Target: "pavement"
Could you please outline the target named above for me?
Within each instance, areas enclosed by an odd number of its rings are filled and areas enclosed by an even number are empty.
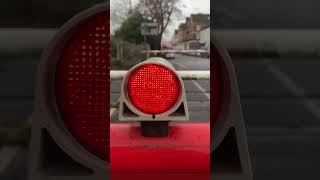
[[[318,58],[239,58],[233,57],[233,61],[237,75],[243,111],[246,124],[250,152],[252,160],[255,179],[259,180],[282,179],[297,179],[317,177],[320,163],[320,121],[319,117],[320,107],[320,84],[317,79],[320,75],[320,62]],[[34,80],[39,56],[23,57],[0,58],[0,83],[4,85],[0,89],[0,127],[12,128],[17,127],[24,127],[32,109]],[[26,179],[28,148],[0,147],[0,180],[19,180]],[[207,121],[209,116],[208,106],[209,100],[207,96],[209,88],[209,81],[185,81],[188,103],[189,103],[191,119],[197,121]],[[208,70],[209,60],[195,57],[177,55],[176,59],[170,60],[177,70]],[[111,98],[116,101],[119,96],[119,81],[113,81],[111,85]]]

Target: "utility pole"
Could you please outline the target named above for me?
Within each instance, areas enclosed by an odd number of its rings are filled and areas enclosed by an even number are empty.
[[[129,0],[129,11],[133,10],[132,9],[132,4],[131,0]]]
[[[132,3],[131,0],[127,0],[129,1],[128,5],[129,3],[128,15],[132,15],[133,13]]]
[[[150,51],[149,46],[147,42],[147,38],[145,34],[144,37],[144,48],[146,52],[146,58],[147,60],[150,56]]]

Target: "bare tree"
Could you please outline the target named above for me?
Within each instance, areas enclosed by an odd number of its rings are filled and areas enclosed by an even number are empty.
[[[129,3],[130,5],[130,0],[111,0],[110,3],[110,16],[111,30],[112,32],[118,28],[119,28],[122,22],[123,22],[127,19],[129,10],[130,8]]]
[[[161,44],[162,36],[172,19],[173,15],[177,16],[181,16],[182,14],[181,9],[182,5],[181,0],[140,0],[137,6],[136,6],[139,11],[148,19],[153,22],[157,23],[159,28],[158,35],[156,36],[152,36],[148,37],[149,45],[150,43],[150,48],[154,50],[156,49],[160,49],[161,48]]]

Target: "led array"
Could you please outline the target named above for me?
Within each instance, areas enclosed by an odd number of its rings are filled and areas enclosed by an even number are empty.
[[[109,154],[109,81],[109,63],[108,59],[109,53],[109,43],[106,42],[109,37],[109,15],[105,12],[97,15],[91,18],[86,22],[80,25],[78,30],[70,41],[57,67],[57,79],[56,83],[57,89],[57,102],[63,118],[72,134],[82,146],[92,153],[105,160],[108,160]]]
[[[161,65],[153,64],[146,64],[139,67],[132,72],[128,80],[127,89],[130,100],[134,106],[142,112],[154,115],[163,113],[167,111],[172,108],[177,101],[180,95],[180,89],[181,89],[179,80],[173,71]]]

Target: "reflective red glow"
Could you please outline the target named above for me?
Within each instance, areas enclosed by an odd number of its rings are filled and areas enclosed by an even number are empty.
[[[211,48],[210,61],[210,76],[211,74],[210,81],[211,90],[210,97],[210,117],[212,125],[214,125],[217,114],[219,110],[220,96],[221,95],[220,88],[221,88],[220,85],[219,78],[220,78],[219,74],[220,74],[219,64],[222,60],[222,58],[216,47],[211,42],[210,50]]]
[[[172,108],[179,98],[181,89],[179,80],[173,71],[161,65],[153,64],[146,64],[139,67],[132,72],[128,80],[127,86],[127,90],[129,98],[133,105],[142,112],[149,114],[160,114],[165,112]]]
[[[80,25],[76,32],[69,42],[62,56],[60,61],[57,65],[56,74],[56,91],[57,103],[62,117],[70,131],[77,141],[91,153],[105,160],[109,161],[109,68],[109,61],[108,57],[109,51],[109,13],[105,12],[97,15],[89,19]]]
[[[151,179],[161,179],[157,177],[162,177],[167,180],[176,179],[189,179],[210,180],[210,123],[181,123],[173,124],[170,128],[168,137],[142,137],[139,126],[131,123],[111,123],[110,136],[110,147],[111,165],[110,163],[111,179],[140,179],[144,180]]]

